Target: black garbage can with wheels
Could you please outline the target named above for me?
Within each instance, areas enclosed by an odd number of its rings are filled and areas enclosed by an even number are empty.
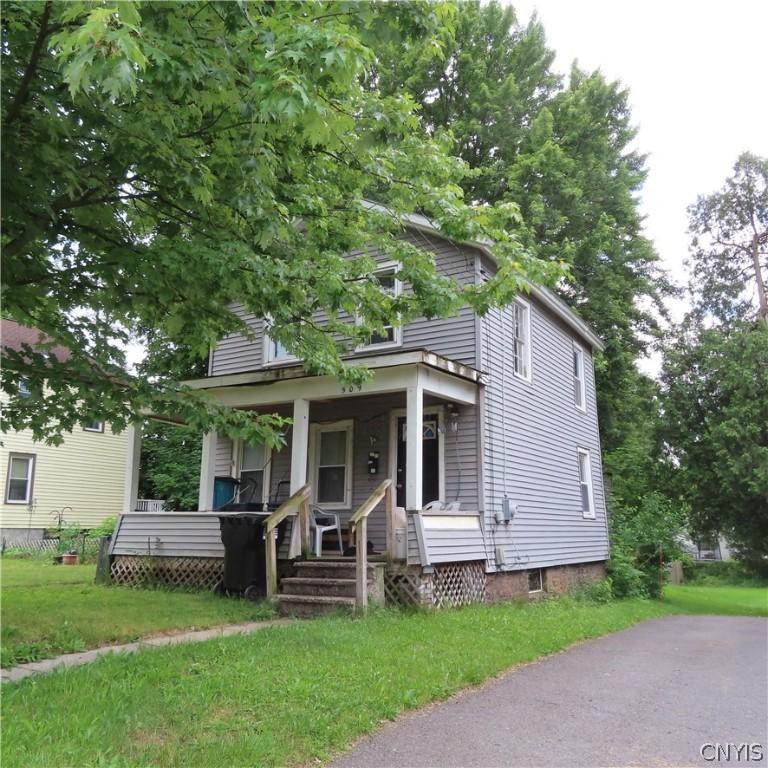
[[[221,593],[241,594],[250,599],[256,599],[266,595],[266,560],[264,534],[264,524],[269,514],[264,512],[246,512],[239,509],[219,516],[221,539],[225,549],[223,578],[214,591]],[[277,547],[279,548],[284,538],[287,520],[277,527]],[[226,507],[244,506],[232,504]]]

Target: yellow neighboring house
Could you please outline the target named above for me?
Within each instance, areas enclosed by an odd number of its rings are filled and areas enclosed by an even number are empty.
[[[128,443],[127,433],[115,434],[104,421],[85,424],[66,436],[62,445],[54,446],[34,441],[30,430],[3,432],[0,436],[0,537],[8,543],[29,538],[40,538],[45,528],[56,528],[61,514],[64,522],[76,522],[83,528],[95,527],[105,519],[123,511]],[[35,345],[39,338],[39,331],[2,319],[2,346],[18,349],[24,344]],[[56,354],[68,354],[65,349],[57,347]],[[8,397],[2,396],[4,408]]]

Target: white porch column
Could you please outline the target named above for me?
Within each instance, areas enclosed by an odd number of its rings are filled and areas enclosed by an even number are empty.
[[[198,511],[212,511],[213,503],[216,447],[217,443],[217,431],[211,430],[203,436],[201,460],[200,479],[198,505]]]
[[[294,495],[307,481],[308,446],[309,438],[309,403],[307,399],[298,398],[294,400],[291,452],[290,493]],[[288,558],[298,557],[302,553],[301,544],[302,540],[298,517],[294,517],[289,545]]]
[[[415,511],[422,509],[423,422],[423,385],[420,379],[419,369],[417,367],[413,384],[407,388],[406,437],[406,510]]]
[[[290,488],[291,495],[307,483],[307,466],[309,431],[309,401],[305,399],[294,399],[291,453]]]
[[[123,513],[135,511],[137,506],[142,438],[141,424],[130,424],[126,429],[127,443],[127,449],[123,501]]]

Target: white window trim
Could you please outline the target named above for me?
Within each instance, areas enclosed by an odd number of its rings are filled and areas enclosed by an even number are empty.
[[[263,484],[262,497],[261,502],[265,503],[269,502],[271,479],[271,469],[272,449],[265,444],[264,451]],[[234,465],[236,469],[236,479],[241,480],[242,462],[244,455],[244,439],[238,438],[233,442],[234,454]],[[245,470],[249,472],[254,470]]]
[[[9,452],[8,457],[8,462],[6,470],[6,484],[3,502],[6,504],[19,505],[29,505],[31,501],[35,477],[36,459],[36,455],[16,452]],[[14,458],[28,461],[28,468],[26,488],[26,494],[23,500],[18,499],[12,500],[9,498],[11,481],[11,468]]]
[[[102,420],[97,422],[100,426],[97,428],[87,426],[83,426],[83,431],[88,432],[94,433],[98,433],[102,434],[105,433],[105,422]]]
[[[582,483],[581,472],[581,456],[586,456],[587,481],[587,485],[590,509],[589,511],[582,510],[583,519],[596,519],[595,506],[594,500],[592,472],[590,451],[582,448],[577,448],[577,476],[579,488],[579,504],[581,508],[581,487]]]
[[[580,379],[574,374],[574,404],[577,409],[585,413],[587,412],[586,379],[586,375],[585,371],[586,367],[586,357],[584,349],[574,341],[573,346],[574,354],[578,354],[580,357]],[[576,400],[576,382],[578,379],[581,383],[581,388],[582,402],[580,405]]]
[[[524,322],[525,332],[525,340],[524,357],[525,375],[514,370],[514,352],[512,358],[513,375],[519,379],[530,383],[532,380],[532,361],[531,349],[532,345],[531,330],[531,304],[522,298],[516,298],[511,302],[524,310],[525,324]],[[513,325],[514,323],[514,315],[513,317]]]
[[[298,361],[298,357],[290,353],[276,358],[272,353],[272,349],[274,341],[269,335],[268,330],[270,325],[271,319],[268,317],[263,319],[263,367],[275,366]]]
[[[350,510],[352,505],[353,463],[353,451],[354,423],[353,418],[329,423],[315,423],[310,425],[310,440],[309,463],[314,503],[322,509],[331,511]],[[329,502],[321,503],[317,501],[317,493],[319,484],[320,434],[333,431],[346,431],[347,435],[345,463],[345,496],[343,502]]]
[[[529,585],[528,594],[536,594],[544,592],[544,576],[543,569],[539,568],[537,569],[532,569],[527,572]],[[540,585],[538,589],[530,589],[530,573],[534,572],[538,572],[539,576],[539,583]]]
[[[373,351],[401,347],[403,342],[403,329],[402,325],[393,325],[393,341],[374,343],[362,344],[357,347],[355,351]],[[402,282],[396,275],[397,271],[400,267],[400,263],[393,261],[380,263],[372,274],[377,275],[392,272],[394,277],[394,289],[395,297],[399,296],[402,290]],[[361,324],[361,319],[357,316],[356,324]]]

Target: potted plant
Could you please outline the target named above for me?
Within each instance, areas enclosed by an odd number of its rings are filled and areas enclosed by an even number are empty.
[[[62,555],[62,563],[65,565],[76,565],[79,560],[79,556],[76,550],[70,550]]]
[[[81,534],[79,526],[77,522],[69,522],[62,525],[59,534],[59,551],[62,552],[61,559],[62,564],[67,565],[74,565],[78,563],[79,559],[77,546],[78,538]]]

